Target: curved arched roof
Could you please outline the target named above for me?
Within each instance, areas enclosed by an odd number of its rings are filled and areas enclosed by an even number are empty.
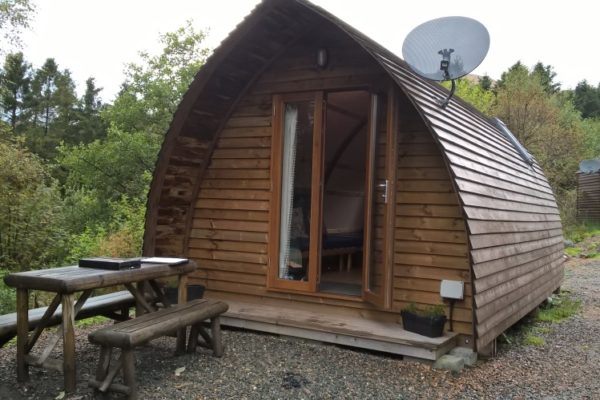
[[[529,305],[540,302],[561,283],[562,238],[560,216],[551,188],[538,163],[528,164],[513,146],[489,120],[459,99],[452,99],[444,110],[438,106],[437,99],[446,97],[447,91],[439,85],[425,81],[413,73],[402,60],[328,12],[304,0],[264,0],[230,35],[213,54],[195,78],[176,113],[161,150],[149,196],[144,247],[144,254],[186,254],[186,233],[190,228],[191,216],[201,181],[219,132],[239,99],[274,59],[291,44],[315,26],[326,21],[333,24],[353,39],[378,62],[412,102],[437,142],[450,170],[465,216],[471,250],[476,326],[479,345],[486,344],[532,309]]]

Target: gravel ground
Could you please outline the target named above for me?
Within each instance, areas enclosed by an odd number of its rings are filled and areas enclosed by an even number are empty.
[[[224,330],[225,356],[220,359],[213,358],[208,351],[203,350],[194,355],[173,356],[174,338],[159,339],[138,350],[136,367],[141,399],[330,399],[339,398],[384,399],[600,399],[600,261],[569,260],[564,288],[569,290],[584,303],[582,313],[568,320],[549,325],[539,335],[545,339],[545,345],[540,347],[513,344],[501,348],[498,355],[458,374],[435,370],[427,363],[403,360],[399,357],[295,339],[233,330]],[[62,375],[31,368],[31,380],[25,385],[16,384],[15,362],[15,345],[0,349],[0,399],[60,399],[65,395],[61,393]],[[95,328],[78,330],[78,360],[79,370],[77,393],[64,398],[71,400],[93,398],[86,382],[97,360],[97,350],[87,342],[87,331]]]

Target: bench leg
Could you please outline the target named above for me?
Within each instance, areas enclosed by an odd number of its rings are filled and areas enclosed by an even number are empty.
[[[190,328],[190,334],[188,339],[187,352],[191,353],[195,352],[198,344],[198,340],[199,328],[198,324],[194,325]]]
[[[212,340],[213,350],[214,356],[219,357],[223,356],[223,348],[221,336],[220,321],[220,317],[216,316],[211,319],[211,328]]]
[[[99,362],[96,371],[96,382],[100,383],[104,381],[109,371],[110,364],[112,352],[112,347],[108,346],[101,346],[100,351]],[[98,386],[94,386],[94,398],[98,399],[102,399],[106,398],[105,393],[101,392]]]
[[[128,399],[133,400],[137,400],[138,396],[137,385],[135,377],[135,357],[132,349],[122,350],[123,360],[123,377],[125,385],[129,388],[130,392],[128,398]]]

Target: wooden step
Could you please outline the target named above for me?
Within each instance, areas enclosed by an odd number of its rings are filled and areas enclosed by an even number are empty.
[[[221,318],[222,325],[303,338],[325,342],[431,360],[436,360],[456,346],[457,333],[446,333],[443,337],[431,338],[403,330],[399,323],[371,320],[353,316],[318,313],[314,312],[238,302],[227,300],[230,309]]]

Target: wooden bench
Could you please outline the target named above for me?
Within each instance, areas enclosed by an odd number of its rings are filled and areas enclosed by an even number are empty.
[[[127,291],[120,291],[103,295],[95,296],[90,297],[84,304],[76,318],[78,320],[100,315],[119,321],[123,321],[129,318],[128,312],[130,308],[136,304],[134,297]],[[16,336],[17,328],[17,313],[12,313],[0,316],[0,347]],[[29,331],[33,330],[38,326],[48,307],[41,307],[29,310]],[[46,326],[51,326],[60,325],[62,321],[62,312],[60,305],[49,320]]]
[[[174,330],[191,328],[186,352],[194,352],[198,344],[198,334],[205,339],[206,344],[212,348],[214,356],[220,357],[223,352],[221,337],[219,315],[227,311],[228,305],[224,302],[207,299],[197,299],[184,304],[176,305],[143,315],[134,319],[102,328],[89,334],[88,338],[92,343],[100,345],[100,355],[95,378],[90,379],[89,385],[94,388],[95,394],[112,391],[128,395],[128,399],[137,399],[137,384],[135,378],[135,360],[133,351],[135,347],[158,337],[171,334]],[[121,348],[121,353],[117,361],[111,367],[111,357],[113,348]],[[204,330],[203,322],[210,318],[211,336]],[[123,373],[123,384],[113,382],[121,368]]]

